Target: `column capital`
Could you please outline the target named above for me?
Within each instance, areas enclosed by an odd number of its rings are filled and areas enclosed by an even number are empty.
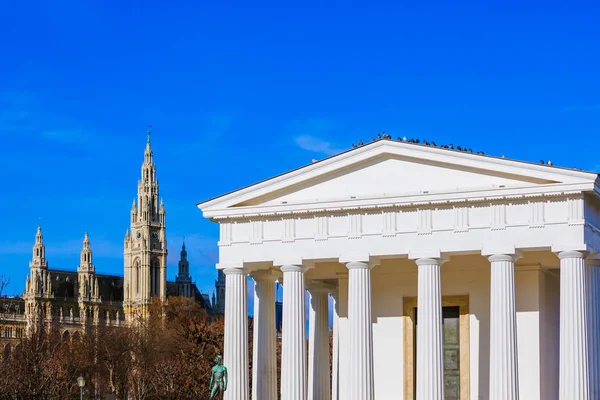
[[[427,257],[423,258],[417,258],[412,260],[419,266],[422,265],[440,265],[440,266],[446,262],[449,261],[449,257],[441,257],[437,258],[431,257]]]
[[[516,262],[522,256],[519,254],[504,254],[498,253],[496,254],[492,254],[487,256],[488,260],[491,262],[503,261],[512,262]]]
[[[250,275],[255,281],[270,281],[274,282],[278,280],[281,276],[281,273],[278,271],[270,269],[266,270],[259,270],[251,272]]]
[[[223,269],[224,274],[227,275],[246,275],[247,273],[247,271],[243,268],[239,267],[237,268],[227,268]]]
[[[371,270],[375,265],[374,263],[361,261],[350,261],[345,263],[345,265],[348,270],[359,269],[366,269]]]
[[[346,264],[353,262],[360,262],[373,264],[374,267],[380,263],[380,258],[371,256],[368,254],[341,254],[339,258],[339,263]]]
[[[558,259],[567,259],[574,258],[579,259],[579,258],[583,259],[586,258],[588,253],[585,251],[568,250],[564,251],[557,252]]]
[[[436,259],[440,259],[447,258],[442,253],[439,248],[427,248],[425,249],[411,249],[408,254],[408,259],[413,260],[413,261],[418,259],[425,258]]]
[[[521,253],[512,245],[493,245],[489,246],[482,247],[481,254],[482,256],[487,257],[495,255],[518,255]]]
[[[310,269],[308,267],[301,265],[282,265],[280,268],[281,271],[285,273],[286,272],[300,272],[304,273],[307,269]]]

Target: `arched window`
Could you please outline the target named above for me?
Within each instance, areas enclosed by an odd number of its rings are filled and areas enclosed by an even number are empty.
[[[4,347],[3,352],[3,358],[4,360],[8,360],[11,354],[11,346],[10,344],[6,344]]]

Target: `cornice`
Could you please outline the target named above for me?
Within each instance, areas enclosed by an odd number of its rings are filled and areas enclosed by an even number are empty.
[[[307,203],[287,204],[228,208],[219,210],[206,211],[204,216],[214,221],[233,219],[244,219],[258,217],[268,217],[292,215],[316,215],[324,213],[342,213],[347,211],[396,209],[409,208],[429,208],[442,205],[450,205],[488,203],[522,200],[531,200],[543,198],[569,198],[581,196],[585,192],[594,191],[594,185],[590,183],[579,183],[575,184],[557,184],[541,185],[519,188],[500,188],[488,190],[461,192],[427,193],[390,197],[363,198],[334,201]]]

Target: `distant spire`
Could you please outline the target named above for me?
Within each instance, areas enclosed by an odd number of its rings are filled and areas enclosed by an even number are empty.
[[[38,224],[36,236],[36,243],[42,243],[43,237],[42,232],[41,225]]]
[[[152,155],[151,144],[150,140],[151,130],[150,131],[151,124],[147,132],[147,141],[146,148],[144,154],[145,163],[150,164],[152,163]]]

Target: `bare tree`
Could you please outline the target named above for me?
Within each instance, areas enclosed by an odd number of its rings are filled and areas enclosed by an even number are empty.
[[[5,275],[0,275],[0,297],[2,297],[5,295],[5,291],[6,289],[10,284],[10,278]]]

